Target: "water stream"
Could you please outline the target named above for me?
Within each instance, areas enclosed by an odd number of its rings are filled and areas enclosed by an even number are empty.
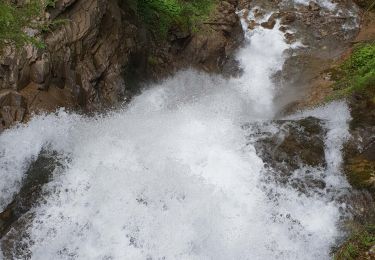
[[[274,101],[279,92],[272,76],[281,69],[287,55],[285,51],[301,46],[287,44],[277,22],[272,31],[261,27],[246,33],[246,43],[237,53],[243,72],[241,77],[227,79],[190,70],[183,71],[159,84],[145,90],[124,108],[101,116],[88,117],[60,110],[54,114],[36,116],[26,125],[20,125],[0,134],[0,211],[6,207],[20,188],[26,171],[42,150],[56,153],[60,166],[55,169],[50,182],[43,187],[43,197],[40,204],[31,210],[32,215],[14,246],[14,258],[49,259],[329,259],[332,247],[343,235],[339,225],[342,218],[346,216],[346,205],[336,199],[350,188],[340,170],[342,144],[348,136],[349,110],[344,102],[335,102],[323,107],[297,113],[284,118],[291,121],[310,116],[320,118],[326,131],[323,137],[326,166],[318,167],[301,166],[290,176],[290,182],[282,183],[274,177],[278,170],[267,168],[254,147],[261,131],[277,132],[278,126],[272,121],[281,109]],[[305,175],[307,171],[315,178],[324,181],[326,185],[323,189],[307,188],[302,192],[292,185],[292,180]],[[6,244],[11,238],[1,240],[0,258]],[[246,124],[255,127],[242,127]]]

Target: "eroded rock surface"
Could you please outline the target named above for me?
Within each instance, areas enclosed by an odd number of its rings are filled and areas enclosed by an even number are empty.
[[[5,90],[0,90],[0,130],[10,127],[13,123],[17,122],[21,122],[24,118],[26,111],[26,101],[24,97],[16,91],[7,89]]]
[[[289,120],[279,120],[273,121],[271,125],[265,128],[262,124],[250,126],[248,126],[257,129],[256,134],[258,137],[255,145],[257,152],[270,167],[275,169],[287,176],[291,175],[293,171],[303,166],[320,167],[324,167],[325,165],[324,142],[325,130],[323,129],[321,120],[311,117],[295,121]]]
[[[355,93],[350,97],[349,102],[353,119],[350,126],[351,138],[347,143],[344,150],[345,154],[345,170],[351,184],[355,187],[361,189],[367,189],[375,195],[375,103],[367,94]]]

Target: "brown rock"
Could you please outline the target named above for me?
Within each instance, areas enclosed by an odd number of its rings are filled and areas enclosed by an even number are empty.
[[[0,93],[0,131],[12,125],[16,122],[21,122],[24,118],[26,110],[26,103],[24,97],[17,92],[12,90],[2,90]]]
[[[267,22],[264,22],[260,24],[261,26],[267,29],[273,29],[276,23],[276,20],[270,18]]]
[[[286,40],[287,43],[289,44],[295,41],[295,35],[291,33],[285,33],[284,36]]]
[[[14,89],[27,95],[28,108],[32,110],[57,107],[68,103],[81,106],[86,110],[94,110],[115,105],[132,95],[136,88],[127,83],[140,80],[146,80],[170,73],[175,69],[190,66],[201,68],[205,67],[212,71],[220,71],[228,57],[242,37],[241,28],[238,17],[235,13],[239,1],[235,0],[219,1],[217,9],[213,13],[213,22],[209,25],[203,25],[202,33],[203,37],[186,29],[172,30],[168,41],[162,44],[155,43],[154,38],[147,29],[143,28],[143,24],[129,6],[116,0],[57,0],[54,8],[48,8],[49,19],[54,20],[57,16],[68,20],[53,31],[45,34],[45,42],[48,48],[41,50],[28,45],[20,49],[10,47],[5,49],[0,57],[0,89]],[[154,69],[147,62],[147,56],[155,53],[155,58],[164,57],[163,62],[159,62],[157,75],[148,71]],[[50,86],[57,93],[59,88],[63,93],[64,101],[50,97]],[[124,79],[124,75],[130,74],[138,79]],[[39,93],[40,89],[47,93]]]
[[[248,29],[251,30],[255,29],[255,27],[259,25],[255,20],[250,20],[248,24]]]
[[[247,19],[249,15],[249,11],[250,13],[249,9],[244,9],[243,14],[243,18]]]
[[[322,123],[320,119],[309,117],[304,119],[295,121],[281,120],[274,121],[274,124],[278,124],[278,133],[269,133],[260,126],[257,130],[263,137],[259,139],[255,145],[258,154],[269,167],[276,169],[282,175],[278,177],[290,176],[294,170],[298,169],[302,165],[306,165],[316,167],[320,166],[323,167],[326,165],[324,150],[324,139],[325,131],[321,125]]]
[[[0,93],[0,107],[5,106],[17,106],[21,107],[25,106],[25,101],[23,97],[17,92],[13,90],[9,90],[9,89],[7,90],[1,90]]]
[[[257,18],[261,18],[265,15],[264,14],[261,10],[257,9],[255,9],[254,12],[254,17]]]
[[[231,12],[233,12],[235,9],[233,5],[233,4],[230,3],[226,1],[221,1],[220,4],[222,7],[222,8]]]
[[[238,0],[238,8],[241,10],[246,9],[250,9],[250,5],[251,1],[249,0]]]
[[[279,30],[282,32],[286,32],[288,29],[288,27],[284,26],[280,26]]]
[[[45,57],[40,60],[38,60],[33,64],[31,65],[30,74],[30,78],[34,83],[41,84],[45,83],[46,80],[50,73],[50,64],[49,60]]]
[[[295,13],[291,12],[286,12],[288,13],[283,14],[281,18],[281,24],[284,24],[285,25],[293,23],[296,19],[296,17]]]
[[[238,18],[238,16],[234,13],[231,14],[227,16],[226,16],[225,20],[227,23],[234,24],[237,22]]]
[[[309,4],[308,9],[312,11],[319,11],[321,8],[317,3],[313,2],[309,2]]]

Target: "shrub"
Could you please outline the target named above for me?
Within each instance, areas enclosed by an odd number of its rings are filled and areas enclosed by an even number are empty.
[[[39,47],[43,47],[43,43],[40,41],[29,35],[25,31],[25,27],[36,29],[43,25],[36,22],[35,18],[41,15],[46,7],[50,7],[54,5],[55,0],[31,0],[27,3],[21,6],[17,6],[8,0],[1,0],[0,5],[0,47],[4,46],[5,44],[10,43],[14,44],[19,47],[26,43],[32,43]]]
[[[360,44],[355,47],[353,52],[351,56],[337,69],[335,77],[336,81],[334,88],[336,89],[335,96],[340,97],[346,96],[354,92],[363,92],[374,93],[375,83],[375,43],[366,43],[364,44]]]
[[[131,4],[132,8],[150,29],[156,33],[160,38],[164,38],[172,27],[176,26],[183,30],[191,29],[195,29],[201,21],[207,18],[215,3],[215,0],[137,0],[132,0]]]

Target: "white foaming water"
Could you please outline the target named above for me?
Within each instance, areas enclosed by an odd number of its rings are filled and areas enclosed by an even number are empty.
[[[2,210],[20,186],[25,170],[42,149],[55,151],[71,158],[61,162],[65,166],[54,173],[53,180],[44,187],[47,193],[46,202],[33,209],[35,216],[27,231],[29,235],[24,239],[33,259],[325,259],[329,258],[330,248],[340,233],[336,225],[340,217],[339,205],[327,195],[305,195],[291,187],[264,180],[267,171],[262,160],[257,155],[253,145],[248,145],[247,132],[242,129],[243,123],[259,119],[271,119],[277,111],[272,102],[275,92],[271,77],[283,64],[283,51],[288,48],[276,26],[274,30],[256,30],[248,39],[248,45],[238,53],[245,74],[240,78],[227,80],[191,71],[182,72],[136,97],[126,109],[100,117],[88,118],[60,111],[56,115],[37,116],[26,125],[6,131],[0,137],[0,179],[5,181],[0,183],[0,206]],[[325,172],[327,179],[333,171],[338,176],[339,166],[334,163],[340,156],[341,137],[337,139],[338,131],[347,131],[348,110],[344,104],[336,103],[328,107],[305,112],[327,120],[326,157],[332,164]],[[338,188],[346,186],[345,179],[338,177],[331,184]],[[302,112],[294,118],[306,116]],[[339,113],[343,118],[335,117]]]
[[[281,69],[285,59],[283,52],[291,46],[284,42],[284,35],[279,29],[279,21],[272,30],[265,30],[262,28],[258,27],[251,31],[251,33],[247,31],[247,25],[243,20],[242,22],[244,31],[247,32],[245,36],[250,43],[250,47],[241,49],[238,54],[238,59],[244,71],[243,76],[237,79],[232,79],[229,84],[234,86],[239,89],[243,96],[248,97],[251,103],[253,104],[252,109],[256,114],[252,116],[252,119],[256,118],[270,118],[274,115],[275,111],[273,100],[276,90],[271,78],[272,75]],[[269,20],[267,15],[265,19]]]
[[[350,136],[348,125],[348,122],[352,119],[347,104],[343,102],[333,102],[325,106],[311,110],[302,111],[285,119],[299,119],[311,116],[325,120],[325,126],[328,131],[326,135],[325,146],[326,144],[325,154],[325,158],[327,165],[327,171],[330,175],[327,175],[325,180],[330,187],[340,187],[344,188],[349,186],[349,185],[341,173],[342,155],[341,151],[343,147],[344,142],[348,140]]]
[[[337,4],[333,2],[335,1],[325,0],[317,0],[313,1],[307,0],[294,0],[294,3],[298,5],[304,5],[306,6],[310,4],[310,2],[313,2],[326,9],[329,11],[335,11],[336,7],[337,9]]]

